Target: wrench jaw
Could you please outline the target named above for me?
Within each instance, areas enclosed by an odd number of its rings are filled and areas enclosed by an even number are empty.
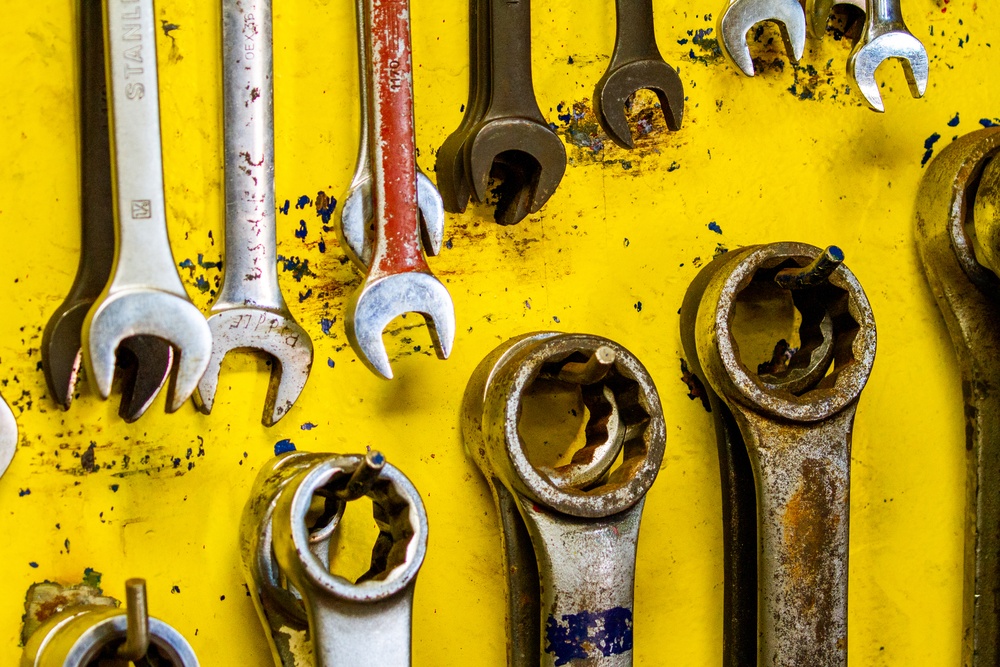
[[[70,304],[64,302],[48,321],[42,337],[42,360],[43,370],[50,394],[63,410],[68,410],[71,405],[81,363],[81,334],[84,321],[93,301],[90,299]]]
[[[900,61],[912,96],[917,99],[923,96],[927,87],[929,65],[926,50],[920,41],[907,32],[893,31],[881,34],[872,38],[866,24],[865,31],[849,58],[848,65],[848,73],[854,85],[858,88],[869,108],[877,112],[885,112],[875,75],[880,65],[887,60],[894,59]]]
[[[464,147],[467,131],[463,124],[447,138],[437,152],[435,168],[438,189],[441,197],[444,210],[455,213],[464,213],[469,203],[472,193],[464,161]]]
[[[597,117],[604,130],[615,143],[624,148],[634,149],[634,142],[624,110],[626,101],[640,89],[652,90],[657,96],[668,128],[672,131],[679,130],[682,122],[684,99],[683,84],[675,69],[664,61],[643,60],[629,63],[617,68],[609,68],[596,85],[594,95],[594,106]]]
[[[718,22],[718,31],[722,37],[721,41],[722,51],[729,61],[747,76],[754,76],[755,70],[746,35],[759,22],[770,21],[778,25],[789,59],[794,63],[798,62],[804,53],[806,34],[805,15],[799,0],[776,0],[766,3],[755,0],[732,0],[731,4],[721,15]]]

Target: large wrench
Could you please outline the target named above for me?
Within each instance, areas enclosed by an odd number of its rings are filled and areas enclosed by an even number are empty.
[[[625,102],[640,89],[649,89],[656,93],[668,127],[673,131],[680,130],[684,103],[683,85],[676,70],[664,61],[656,44],[652,0],[616,0],[616,39],[609,67],[596,85],[594,93],[594,109],[601,126],[613,141],[623,147],[631,149],[634,143],[624,111]]]
[[[608,666],[631,665],[633,592],[637,539],[645,494],[655,479],[664,453],[666,435],[662,410],[653,382],[640,362],[622,346],[597,336],[542,332],[516,337],[492,351],[476,369],[465,392],[462,410],[462,431],[466,448],[486,479],[498,508],[507,585],[508,664],[517,667],[562,665],[577,660]],[[605,438],[594,438],[589,423],[587,443],[566,466],[553,470],[536,467],[519,431],[519,421],[524,395],[539,378],[553,378],[569,384],[602,385],[611,391],[617,401],[613,418],[621,432],[609,451]],[[591,421],[605,421],[610,415],[591,415]],[[623,462],[617,467],[612,466],[620,454]]]
[[[997,206],[1000,201],[1000,128],[987,128],[965,135],[951,143],[929,164],[918,191],[916,207],[916,241],[923,268],[951,336],[963,382],[967,464],[965,542],[965,566],[962,639],[964,667],[991,667],[1000,663],[1000,505],[993,482],[1000,471],[1000,401],[993,389],[1000,377],[1000,276]]]
[[[920,41],[910,33],[903,19],[899,0],[867,0],[865,24],[860,38],[854,47],[848,61],[848,74],[861,93],[865,101],[873,111],[884,112],[884,106],[875,77],[876,70],[885,60],[894,58],[900,61],[912,96],[916,98],[922,97],[927,87],[929,65],[926,50]]]
[[[211,331],[202,314],[188,299],[170,251],[165,214],[155,41],[155,19],[152,0],[109,0],[105,6],[105,47],[109,69],[108,81],[111,98],[111,133],[114,153],[113,168],[117,228],[115,261],[110,281],[88,313],[83,325],[82,346],[87,370],[102,398],[109,397],[115,368],[115,355],[121,341],[131,336],[149,335],[171,342],[175,355],[167,411],[177,411],[190,396],[207,366],[211,353]]]
[[[382,337],[383,328],[395,317],[408,312],[418,312],[424,315],[439,357],[445,360],[450,354],[455,332],[454,306],[446,288],[430,271],[420,245],[420,225],[418,216],[413,114],[412,69],[408,0],[365,0],[365,10],[371,21],[365,22],[365,40],[371,64],[370,108],[373,179],[372,199],[375,212],[375,245],[370,270],[358,291],[353,294],[347,307],[346,328],[349,341],[363,362],[373,371],[386,378],[392,378],[392,371]]]
[[[212,411],[224,356],[234,349],[257,349],[274,359],[262,421],[270,427],[286,414],[306,385],[313,359],[312,339],[290,313],[278,283],[274,180],[273,62],[270,0],[223,0],[222,12],[224,87],[226,229],[223,283],[208,320],[212,333],[212,355],[195,395],[197,405],[206,415]]]
[[[758,23],[766,21],[774,22],[778,27],[789,58],[792,62],[798,62],[802,57],[805,48],[806,28],[805,14],[799,0],[728,0],[728,6],[719,16],[717,27],[720,38],[721,50],[728,60],[737,67],[747,76],[754,76],[755,70],[746,37],[748,31]]]

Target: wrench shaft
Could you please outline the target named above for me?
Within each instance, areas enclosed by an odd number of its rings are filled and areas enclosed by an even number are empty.
[[[413,587],[408,587],[395,597],[371,603],[354,603],[323,598],[305,598],[310,620],[310,629],[313,634],[314,657],[317,667],[410,667]]]
[[[489,117],[523,117],[545,123],[534,94],[531,61],[531,0],[489,0],[490,10],[488,16],[492,26],[489,39],[490,57]]]
[[[616,0],[616,39],[610,67],[616,67],[628,62],[651,59],[661,60],[662,58],[656,45],[652,0]]]

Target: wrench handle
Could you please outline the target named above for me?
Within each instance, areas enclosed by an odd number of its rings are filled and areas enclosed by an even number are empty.
[[[901,0],[866,0],[866,23],[872,37],[892,31],[901,31],[910,33],[904,22],[901,7]]]
[[[490,66],[489,117],[524,117],[546,125],[536,100],[533,87],[531,55],[531,9],[530,0],[489,0],[490,10],[489,60]]]
[[[113,159],[113,183],[116,205],[116,259],[109,292],[140,285],[186,297],[170,249],[166,223],[158,90],[154,8],[152,0],[107,0],[105,7],[106,68],[111,99],[110,121]]]
[[[617,67],[634,61],[645,60],[663,60],[656,43],[652,0],[616,0],[616,39],[610,67]]]
[[[212,311],[235,307],[249,306],[279,312],[287,310],[278,282],[274,170],[272,13],[270,0],[225,0],[222,5],[225,191],[226,204],[225,250],[223,283]]]
[[[328,597],[313,596],[305,599],[316,667],[411,667],[411,636],[413,588],[412,584],[395,596],[375,602],[358,603],[338,600]]]

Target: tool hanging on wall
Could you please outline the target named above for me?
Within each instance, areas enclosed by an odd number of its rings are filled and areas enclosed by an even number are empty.
[[[747,41],[747,32],[760,22],[772,22],[778,27],[789,59],[795,64],[801,60],[805,48],[806,30],[805,14],[799,0],[728,0],[728,6],[720,13],[717,23],[717,31],[720,37],[719,41],[722,52],[731,63],[747,76],[754,76],[755,70]]]
[[[929,63],[926,51],[922,43],[910,33],[903,20],[900,0],[866,0],[866,16],[862,35],[852,50],[848,63],[848,75],[860,92],[864,100],[873,111],[883,112],[884,108],[875,74],[879,66],[886,60],[895,59],[900,62],[912,96],[916,98],[922,97],[927,87]]]

